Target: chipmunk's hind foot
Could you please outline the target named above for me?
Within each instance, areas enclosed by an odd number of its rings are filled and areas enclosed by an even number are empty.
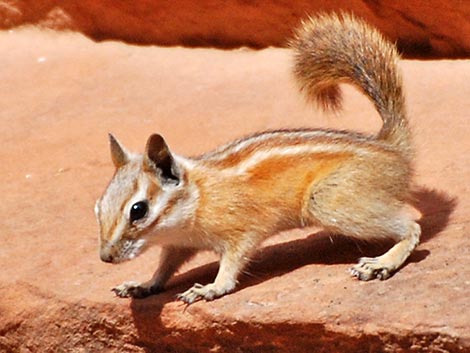
[[[400,241],[393,246],[389,251],[382,255],[374,258],[368,257],[360,258],[358,263],[349,270],[351,274],[361,280],[366,281],[376,279],[385,280],[392,276],[394,272],[398,270],[403,264],[417,245],[419,242],[421,231],[420,225],[411,220],[408,234]]]
[[[374,279],[386,280],[392,275],[393,271],[384,263],[380,261],[380,257],[371,258],[369,257],[360,258],[358,263],[350,269],[351,275],[358,278],[359,280],[366,281]]]

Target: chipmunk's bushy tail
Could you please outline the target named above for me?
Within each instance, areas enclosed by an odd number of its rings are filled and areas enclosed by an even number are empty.
[[[310,18],[302,23],[290,44],[295,51],[295,63],[294,72],[301,86],[302,90],[306,92],[307,96],[325,108],[339,108],[341,104],[341,94],[338,84],[344,82],[352,83],[361,89],[371,100],[374,104],[383,121],[383,125],[376,139],[384,140],[401,152],[405,158],[409,159],[412,153],[410,145],[410,133],[406,116],[402,82],[398,67],[399,55],[394,45],[389,42],[374,28],[348,14],[340,15],[321,15]]]

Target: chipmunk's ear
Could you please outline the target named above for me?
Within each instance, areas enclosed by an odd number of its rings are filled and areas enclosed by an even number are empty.
[[[109,138],[111,155],[112,161],[116,168],[118,168],[128,163],[130,158],[129,157],[129,153],[119,142],[112,134],[109,134]]]
[[[153,134],[148,138],[144,159],[144,165],[147,169],[155,171],[157,176],[162,183],[174,183],[178,184],[180,180],[180,171],[165,141],[161,135],[157,134]]]

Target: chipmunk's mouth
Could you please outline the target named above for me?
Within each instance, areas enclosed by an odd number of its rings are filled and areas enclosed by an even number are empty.
[[[138,256],[142,251],[146,242],[143,238],[138,240],[126,240],[123,245],[121,249],[119,259],[121,260],[118,262],[128,261],[126,260],[131,260]]]
[[[138,256],[142,251],[146,242],[143,238],[138,240],[126,240],[119,244],[119,246],[105,246],[103,249],[102,247],[100,256],[102,261],[115,264],[131,260]]]

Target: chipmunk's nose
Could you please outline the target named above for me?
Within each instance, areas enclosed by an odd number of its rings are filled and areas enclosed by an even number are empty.
[[[100,259],[104,262],[110,263],[113,262],[113,257],[109,250],[107,249],[102,249],[100,252]]]
[[[111,254],[106,254],[102,253],[101,252],[100,257],[103,262],[111,263],[113,260],[113,258]]]

